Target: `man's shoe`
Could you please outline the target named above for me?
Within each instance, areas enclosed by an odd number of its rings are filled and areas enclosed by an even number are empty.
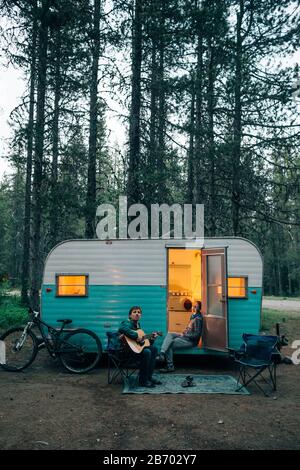
[[[150,381],[145,381],[147,382],[139,382],[139,386],[141,387],[150,388],[155,388],[155,384],[154,383]]]
[[[162,373],[170,373],[175,371],[175,370],[174,366],[167,366],[164,368],[158,370]]]
[[[183,382],[181,384],[182,387],[191,387],[195,386],[195,383],[193,382],[194,378],[191,376],[187,376]]]
[[[163,383],[159,380],[154,378],[151,378],[150,381],[152,384],[156,385],[160,385]]]

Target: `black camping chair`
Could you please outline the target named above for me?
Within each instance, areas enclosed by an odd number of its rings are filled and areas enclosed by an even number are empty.
[[[239,375],[237,381],[237,391],[240,391],[244,386],[246,387],[252,382],[262,391],[265,396],[269,396],[268,395],[258,382],[259,377],[274,391],[276,391],[277,384],[276,367],[281,361],[281,356],[278,347],[279,340],[278,336],[246,334],[246,333],[242,335],[243,343],[240,350],[230,350],[231,356],[238,365],[239,367]],[[262,373],[267,370],[268,372],[268,380]]]
[[[119,338],[121,334],[118,332],[106,332],[108,342],[106,351],[108,356],[108,384],[116,383],[117,380],[120,376],[123,382],[135,373],[139,366],[139,364],[136,358],[134,358],[130,351],[123,345]]]

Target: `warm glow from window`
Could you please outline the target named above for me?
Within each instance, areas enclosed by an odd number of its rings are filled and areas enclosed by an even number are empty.
[[[246,281],[247,277],[229,277],[228,280],[228,297],[243,298],[247,297],[246,296],[246,290],[247,286]]]
[[[57,278],[57,296],[87,296],[87,276],[83,275],[58,275]]]
[[[192,299],[201,299],[201,275],[200,271],[201,267],[201,257],[200,250],[184,249],[169,249],[169,276],[168,280],[169,286],[169,295],[184,295],[192,297]]]

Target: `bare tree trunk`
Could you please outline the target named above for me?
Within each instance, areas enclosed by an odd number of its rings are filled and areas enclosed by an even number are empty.
[[[214,132],[214,75],[215,77],[214,68],[214,52],[213,48],[211,44],[209,44],[209,55],[208,78],[208,98],[207,96],[208,104],[208,155],[210,170],[209,177],[210,175],[209,187],[209,233],[213,238],[216,234],[216,222],[215,224],[216,217],[215,184],[215,155]]]
[[[151,87],[150,110],[150,163],[156,162],[157,142],[156,144],[157,122],[157,59],[156,55],[157,51],[157,46],[155,41],[153,41],[152,48],[151,73]]]
[[[166,179],[165,156],[165,145],[166,123],[166,106],[165,73],[165,4],[162,0],[160,7],[160,18],[159,27],[160,31],[159,40],[159,57],[158,80],[159,87],[158,92],[158,147],[157,176],[158,174],[157,188],[158,202],[162,203],[166,195]]]
[[[195,161],[195,105],[195,88],[194,77],[192,73],[191,78],[191,99],[190,112],[189,135],[188,163],[187,180],[187,203],[194,203],[194,195],[195,175],[194,171]]]
[[[284,252],[284,237],[282,232],[282,228],[277,225],[276,228],[276,233],[277,231],[276,238],[276,246],[277,244],[276,255],[277,270],[278,280],[278,291],[280,296],[283,295],[283,276],[282,267],[283,263],[281,260],[281,248]]]
[[[282,281],[281,272],[281,266],[279,256],[277,252],[277,265],[278,281],[279,296],[283,295]]]
[[[152,0],[151,5],[152,26],[151,37],[152,44],[151,45],[151,72],[150,95],[150,123],[149,154],[148,167],[149,173],[147,176],[147,201],[149,204],[155,200],[156,200],[156,183],[155,185],[156,178],[157,156],[158,149],[157,146],[157,101],[158,87],[157,80],[158,82],[157,69],[157,29],[154,25],[154,20],[156,12],[156,0]]]
[[[30,271],[30,247],[31,235],[30,231],[31,217],[31,201],[32,167],[33,145],[34,110],[35,87],[36,71],[36,62],[37,24],[37,1],[35,1],[33,5],[32,15],[33,19],[31,47],[30,83],[29,102],[29,112],[27,130],[27,151],[26,172],[25,195],[24,220],[23,243],[22,268],[21,283],[21,299],[24,304],[28,304],[29,301],[28,294]]]
[[[273,255],[271,260],[272,264],[273,279],[272,288],[272,294],[274,295],[278,295],[278,287],[277,276],[277,272],[276,267],[277,269],[276,259],[277,255],[276,250],[276,245],[274,235],[274,233],[272,233],[272,255]]]
[[[195,159],[194,172],[193,203],[204,203],[204,195],[203,180],[200,175],[204,174],[203,147],[203,23],[202,12],[198,11],[197,30],[197,49],[196,51],[197,57],[195,91],[196,118],[195,116]],[[195,4],[199,4],[197,0]]]
[[[138,202],[141,198],[141,190],[139,178],[140,164],[140,124],[141,102],[141,75],[142,53],[142,0],[135,0],[133,27],[132,30],[132,79],[131,102],[130,119],[129,142],[130,147],[129,152],[129,160],[128,183],[127,191],[129,203]]]
[[[94,238],[95,234],[96,195],[96,168],[97,146],[97,128],[98,106],[97,93],[98,95],[98,67],[100,52],[100,22],[101,0],[94,0],[93,36],[92,68],[91,71],[90,98],[89,127],[89,152],[88,175],[87,189],[86,206],[86,221],[85,234],[86,238]]]
[[[288,288],[288,293],[290,297],[292,294],[292,290],[291,273],[291,266],[289,262],[287,264],[287,272]]]
[[[20,278],[22,263],[22,241],[22,228],[21,221],[24,216],[23,211],[23,200],[24,196],[23,185],[24,181],[21,166],[17,162],[16,168],[16,172],[13,177],[12,182],[12,191],[14,196],[12,201],[11,208],[12,212],[11,213],[12,222],[11,220],[12,243],[11,247],[12,249],[10,259],[10,276],[12,287],[16,287],[18,282],[17,282]],[[21,154],[21,145],[18,153]]]
[[[244,0],[239,1],[240,8],[237,14],[236,39],[235,66],[234,112],[233,133],[233,150],[232,167],[233,171],[232,186],[232,223],[233,233],[235,236],[239,234],[240,208],[240,169],[241,151],[242,129],[242,107],[241,98],[242,76],[242,45],[243,41],[242,36],[242,24],[244,12]]]
[[[55,65],[55,73],[54,80],[55,84],[54,97],[54,107],[52,137],[52,164],[51,187],[51,196],[50,219],[50,243],[51,247],[55,246],[57,242],[59,202],[57,192],[58,170],[59,139],[59,118],[60,110],[59,106],[61,93],[61,31],[59,26],[56,31],[56,35],[55,40],[56,44]]]
[[[44,136],[45,114],[46,81],[47,65],[48,31],[48,24],[47,20],[49,9],[49,4],[47,0],[42,0],[41,15],[38,36],[38,73],[37,96],[37,109],[35,135],[34,170],[33,185],[33,252],[32,275],[32,282],[31,295],[34,308],[38,308],[39,304],[39,292],[41,273],[40,241],[41,229],[42,206],[43,184],[43,158]]]

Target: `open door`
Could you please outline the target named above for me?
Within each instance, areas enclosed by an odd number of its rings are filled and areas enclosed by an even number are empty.
[[[201,300],[201,249],[169,248],[168,253],[168,331],[173,332],[182,333],[188,325],[192,311],[192,306],[196,300]]]
[[[211,249],[204,249],[201,251],[202,267],[202,310],[204,317],[204,321],[203,340],[205,348],[221,351],[226,351],[227,345],[227,285],[226,281],[227,277],[226,266],[226,248],[213,248]]]

